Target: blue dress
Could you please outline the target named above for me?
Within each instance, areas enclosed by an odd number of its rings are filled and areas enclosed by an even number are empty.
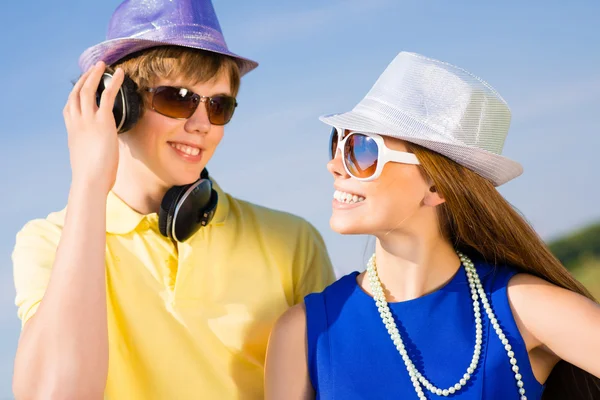
[[[318,399],[331,400],[418,399],[404,364],[381,319],[373,299],[361,289],[356,280],[358,272],[353,272],[343,277],[319,293],[314,293],[305,297],[307,325],[307,342],[309,375]],[[475,341],[475,325],[471,295],[464,267],[462,266],[449,282],[434,292],[413,300],[389,304],[408,354],[419,371],[435,386],[445,389],[459,382],[471,362]],[[477,368],[466,386],[447,399],[472,399],[501,400],[520,399],[513,371],[504,347],[493,329],[485,312],[481,306],[483,337],[481,354]],[[481,261],[473,260],[481,281],[496,317],[514,352],[528,400],[540,400],[544,387],[534,377],[525,345],[517,327],[509,305],[506,288],[509,280],[517,271],[507,267],[495,268]],[[444,399],[436,395],[423,388],[427,399]]]

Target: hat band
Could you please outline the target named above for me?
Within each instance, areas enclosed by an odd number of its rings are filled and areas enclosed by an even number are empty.
[[[225,49],[227,46],[223,36],[219,31],[206,26],[193,24],[187,25],[168,25],[149,28],[131,35],[123,37],[118,37],[108,38],[108,40],[131,39],[150,40],[158,42],[172,41],[174,39],[181,39],[183,43],[188,42],[194,42],[201,41],[215,44]]]
[[[382,101],[367,97],[354,108],[353,112],[368,120],[377,121],[377,124],[388,128],[387,132],[372,132],[388,136],[421,139],[427,138],[427,140],[437,142],[468,147],[476,147],[500,155],[503,144],[503,138],[493,138],[485,137],[480,133],[475,135],[471,135],[461,131],[460,124],[456,126],[444,127],[438,117],[435,121],[424,121],[419,118]]]

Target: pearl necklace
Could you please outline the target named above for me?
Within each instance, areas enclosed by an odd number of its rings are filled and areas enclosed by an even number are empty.
[[[470,259],[458,251],[457,253],[465,269],[471,292],[475,319],[476,341],[471,363],[467,370],[458,383],[446,389],[440,389],[428,381],[417,369],[408,355],[396,324],[388,306],[376,269],[375,254],[371,257],[367,265],[367,275],[373,296],[383,322],[396,348],[401,355],[416,392],[420,400],[427,400],[424,394],[422,386],[432,393],[441,396],[447,396],[453,394],[466,385],[477,366],[481,354],[482,336],[482,326],[479,297],[481,301],[493,328],[504,346],[510,361],[520,396],[520,400],[526,400],[524,385],[514,353],[493,312],[474,265]]]

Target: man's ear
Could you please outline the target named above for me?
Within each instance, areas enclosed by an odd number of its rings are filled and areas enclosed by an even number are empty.
[[[445,200],[437,191],[436,187],[433,184],[428,190],[425,195],[423,200],[423,204],[427,206],[435,207],[445,202]]]

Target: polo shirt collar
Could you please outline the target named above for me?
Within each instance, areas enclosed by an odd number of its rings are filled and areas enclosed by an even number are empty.
[[[158,217],[157,213],[153,213],[146,215],[137,212],[128,205],[112,191],[110,191],[107,198],[107,205],[106,212],[107,216],[106,227],[108,233],[113,234],[125,234],[135,230],[142,220],[147,219],[150,221],[158,221]],[[228,196],[215,181],[212,177],[213,188],[217,191],[219,197],[218,202],[217,209],[213,218],[209,225],[223,225],[226,220],[230,210],[230,204]]]

